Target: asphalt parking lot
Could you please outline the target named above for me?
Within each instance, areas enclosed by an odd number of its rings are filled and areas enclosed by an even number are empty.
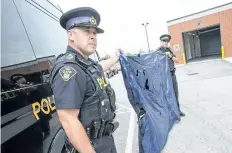
[[[162,153],[232,153],[232,64],[226,61],[218,60],[189,64],[177,68],[177,77],[179,85],[180,101],[181,109],[186,113],[186,117],[182,118],[181,122],[176,124],[170,133],[168,141]],[[137,130],[137,118],[127,98],[126,90],[123,83],[122,75],[118,74],[109,80],[115,90],[117,98],[117,119],[120,123],[120,126],[114,134],[115,140],[117,147],[118,153],[138,153]]]

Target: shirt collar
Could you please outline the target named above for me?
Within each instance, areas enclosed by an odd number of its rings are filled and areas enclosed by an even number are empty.
[[[66,51],[68,53],[73,53],[78,56],[84,59],[85,59],[81,54],[70,46],[68,44]]]

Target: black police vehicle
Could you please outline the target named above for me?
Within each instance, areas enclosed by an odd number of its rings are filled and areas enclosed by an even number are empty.
[[[55,111],[54,99],[48,80],[51,69],[57,55],[66,50],[67,43],[66,36],[66,32],[60,27],[59,18],[62,14],[60,7],[49,0],[1,0],[1,15],[2,19],[1,28],[1,109],[1,153],[58,153],[73,152],[68,150],[64,147],[65,139],[65,134],[59,122],[58,117]]]

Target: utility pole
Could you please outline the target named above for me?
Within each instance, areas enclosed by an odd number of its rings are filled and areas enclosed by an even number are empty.
[[[148,37],[147,30],[147,26],[149,23],[144,24],[146,23],[142,23],[142,26],[146,27],[145,28],[145,30],[147,41],[149,52],[151,52],[150,49]]]

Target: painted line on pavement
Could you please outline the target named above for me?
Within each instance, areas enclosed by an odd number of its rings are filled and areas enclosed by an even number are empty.
[[[135,114],[133,109],[131,107],[130,109],[130,114],[131,112],[130,116],[130,120],[129,125],[127,138],[126,145],[125,153],[132,153],[133,144],[133,140],[135,127],[136,126],[135,123]]]
[[[123,108],[118,108],[120,109],[116,109],[115,113],[119,112],[123,110],[129,111],[127,110],[129,109]]]
[[[127,113],[131,113],[131,111],[122,111],[120,112],[115,113],[118,114],[116,115]]]
[[[119,103],[115,104],[121,106],[119,107],[125,108],[129,110],[132,108],[127,106],[127,105]]]

